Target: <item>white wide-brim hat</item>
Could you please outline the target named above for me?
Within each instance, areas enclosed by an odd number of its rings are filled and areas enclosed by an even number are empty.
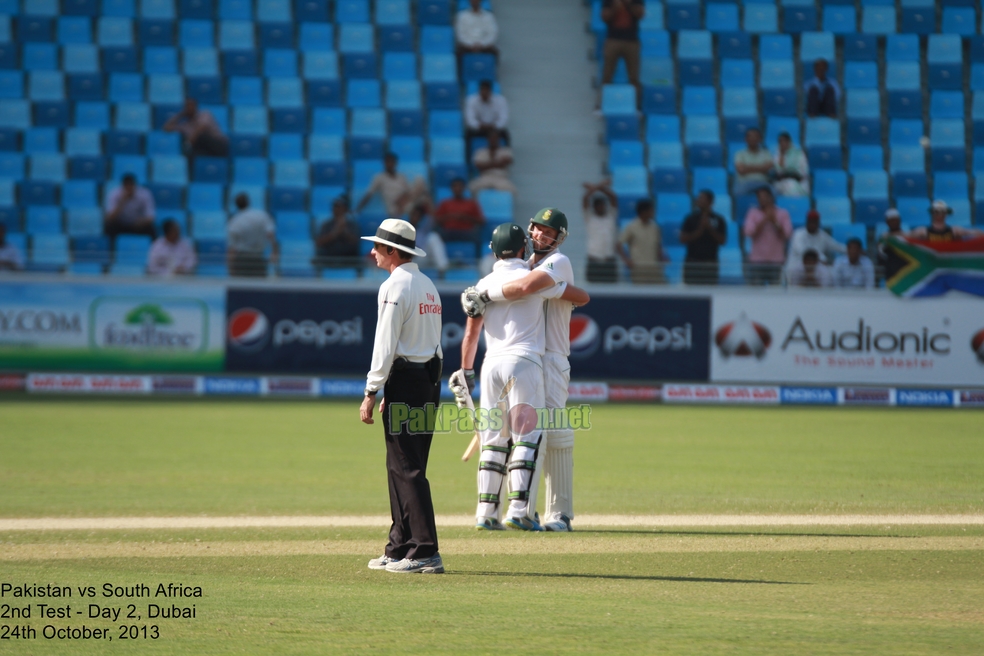
[[[415,245],[416,231],[413,225],[404,220],[391,218],[383,221],[377,230],[375,236],[368,237],[364,236],[360,239],[390,246],[419,257],[425,257],[427,253]]]

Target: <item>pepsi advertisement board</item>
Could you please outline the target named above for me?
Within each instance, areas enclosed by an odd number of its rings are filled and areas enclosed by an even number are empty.
[[[576,379],[618,379],[708,381],[710,366],[710,298],[701,297],[661,296],[654,297],[612,296],[595,294],[588,305],[575,311],[571,321],[571,376]]]
[[[312,374],[318,375],[339,374],[364,376],[370,368],[377,315],[377,295],[375,291],[315,291],[292,289],[277,290],[230,288],[227,297],[226,352],[226,370],[234,372]],[[444,368],[446,373],[460,368],[460,345],[463,337],[465,318],[456,297],[446,293],[443,302],[442,345],[445,359]]]

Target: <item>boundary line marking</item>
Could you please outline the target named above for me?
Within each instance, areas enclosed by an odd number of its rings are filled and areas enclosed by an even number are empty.
[[[384,528],[390,526],[391,518],[381,515],[366,516],[185,516],[163,517],[0,518],[0,531],[138,530],[169,529],[365,527]],[[957,514],[911,515],[901,514],[857,515],[581,515],[576,518],[574,527],[703,527],[824,526],[941,526],[984,525],[984,514]],[[470,527],[475,519],[466,515],[437,515],[436,522],[441,527]]]

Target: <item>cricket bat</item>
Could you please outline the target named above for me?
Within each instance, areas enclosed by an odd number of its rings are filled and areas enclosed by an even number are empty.
[[[449,380],[449,387],[455,397],[456,405],[460,408],[469,407],[474,417],[474,403],[468,391],[464,380],[460,380],[453,375]],[[470,459],[478,449],[480,445],[480,437],[478,431],[475,431],[472,439],[465,451],[462,457],[462,461],[466,461]]]
[[[504,385],[497,402],[497,406],[503,419],[503,425],[501,431],[501,435],[507,438],[511,437],[508,425],[508,405],[506,401],[508,395],[515,383],[515,377],[510,377]],[[480,437],[478,432],[476,431],[469,445],[462,457],[462,461],[466,461],[477,452],[480,445]],[[473,403],[469,403],[470,407],[474,409]],[[471,402],[470,396],[467,401]]]

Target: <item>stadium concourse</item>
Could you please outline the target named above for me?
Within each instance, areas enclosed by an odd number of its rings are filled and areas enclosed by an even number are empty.
[[[748,250],[738,229],[755,197],[733,194],[735,156],[749,127],[759,127],[772,153],[782,132],[803,148],[809,162],[808,195],[777,197],[796,227],[814,207],[839,243],[858,237],[872,254],[888,207],[897,207],[904,228],[925,225],[930,199],[945,200],[952,209],[951,226],[981,224],[980,184],[974,182],[984,163],[984,38],[977,4],[960,0],[717,2],[648,0],[640,26],[642,99],[636,99],[622,60],[602,94],[603,127],[591,118],[607,27],[601,18],[601,3],[484,1],[499,16],[501,60],[484,53],[455,57],[454,14],[470,3],[445,0],[1,0],[0,13],[0,220],[6,227],[6,245],[19,251],[27,271],[96,276],[143,276],[150,238],[126,234],[114,246],[103,234],[103,204],[124,173],[132,173],[155,197],[157,224],[171,217],[193,241],[199,257],[198,275],[225,277],[226,225],[234,196],[242,192],[275,217],[280,259],[268,275],[352,280],[364,275],[362,267],[314,268],[315,236],[336,195],[359,199],[389,150],[400,155],[399,171],[427,180],[435,203],[449,196],[453,177],[474,177],[467,153],[482,142],[465,144],[462,101],[482,79],[498,80],[510,104],[517,194],[487,189],[476,194],[490,228],[502,221],[520,221],[544,203],[565,206],[576,217],[581,182],[610,172],[623,226],[633,216],[637,199],[653,198],[663,241],[667,282],[679,282],[684,251],[677,234],[698,189],[716,193],[714,209],[731,222],[720,254],[722,282],[741,283]],[[230,157],[201,157],[187,167],[179,135],[162,129],[186,98],[196,98],[230,138]],[[817,59],[825,59],[840,90],[832,116],[807,116],[805,88]],[[468,243],[450,243],[448,280],[469,281],[479,275]],[[372,232],[385,214],[378,198],[356,217],[362,233]],[[576,230],[567,247],[583,275],[583,232]],[[589,44],[599,67],[594,81],[582,47]],[[595,142],[601,127],[609,156]],[[543,94],[551,96],[550,112],[543,112]]]

